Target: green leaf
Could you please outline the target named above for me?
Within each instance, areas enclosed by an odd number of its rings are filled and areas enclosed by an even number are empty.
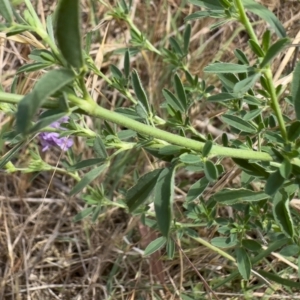
[[[53,27],[53,24],[52,15],[48,15],[46,19],[46,25],[47,31],[51,40],[53,41],[51,42],[55,42]]]
[[[72,171],[71,172],[75,171],[88,167],[94,166],[98,164],[102,163],[106,160],[102,158],[94,158],[90,159],[84,160],[69,167],[68,166],[68,171]]]
[[[45,69],[53,64],[49,63],[46,63],[36,62],[38,63],[33,63],[24,65],[19,68],[16,74],[19,74],[23,72],[31,72],[42,69]]]
[[[186,197],[186,201],[189,202],[190,202],[196,199],[201,196],[204,191],[207,187],[209,183],[209,180],[205,177],[203,177],[192,185],[189,190]]]
[[[248,250],[256,252],[261,250],[262,248],[261,243],[260,245],[257,241],[249,239],[243,239],[242,241],[242,245],[243,247],[248,249]]]
[[[107,158],[108,156],[105,146],[100,136],[98,134],[94,141],[93,147],[98,157],[103,158]]]
[[[283,233],[288,237],[293,238],[295,233],[294,228],[293,222],[289,207],[289,199],[287,195],[279,192],[277,192],[273,200],[273,215],[277,224],[279,225]]]
[[[47,114],[44,113],[40,118],[36,124],[30,128],[29,133],[30,134],[32,134],[39,131],[44,128],[50,125],[54,122],[59,120],[66,115],[66,113],[65,111],[57,110],[50,110],[46,112]]]
[[[252,176],[264,178],[268,178],[269,174],[263,167],[256,163],[250,163],[246,160],[234,158],[232,158],[235,163],[239,165],[242,170],[246,173]]]
[[[155,194],[154,203],[158,227],[163,236],[168,237],[170,229],[173,216],[172,215],[172,209],[174,194],[174,179],[175,167],[170,167],[162,170],[158,178],[155,188]]]
[[[140,79],[136,70],[133,70],[132,75],[132,85],[136,95],[141,104],[142,104],[147,112],[148,113],[150,112],[150,108],[147,96],[144,89],[143,88]]]
[[[184,41],[183,49],[185,54],[187,54],[189,49],[190,40],[191,34],[191,25],[189,24],[187,24],[185,28],[185,30],[183,36],[183,43]]]
[[[123,12],[127,15],[129,12],[130,7],[132,2],[132,0],[127,4],[125,0],[120,0],[119,4],[118,2],[119,7],[122,9],[122,13]]]
[[[43,27],[43,26],[35,9],[33,5],[32,1],[28,0],[24,0],[25,3],[28,10],[24,10],[23,15],[24,15],[24,19],[32,26],[36,28],[38,28]]]
[[[173,239],[171,238],[169,239],[168,240],[167,245],[166,247],[168,259],[172,260],[174,258],[175,250],[175,243]]]
[[[129,78],[130,72],[130,53],[128,49],[125,53],[124,60],[124,73],[126,78]]]
[[[0,169],[2,169],[18,152],[25,143],[27,141],[22,141],[17,144],[4,155],[0,158]]]
[[[73,81],[75,77],[73,72],[71,70],[63,69],[59,69],[57,70],[52,70],[45,74],[37,83],[34,87],[31,93],[26,95],[20,102],[18,106],[18,110],[16,116],[16,123],[17,131],[21,133],[27,133],[31,120],[32,122],[33,117],[38,110],[47,99],[50,96],[54,93],[60,90],[65,86]]]
[[[239,80],[237,76],[231,73],[218,73],[217,76],[222,83],[222,85],[225,87],[228,92],[232,92],[235,85]]]
[[[279,169],[280,174],[284,179],[288,179],[292,171],[292,165],[290,161],[286,158],[285,158],[281,164],[280,168]]]
[[[266,130],[264,134],[265,139],[269,140],[269,141],[278,143],[282,144],[286,143],[285,142],[281,135],[275,132]]]
[[[279,251],[280,255],[288,257],[295,256],[299,254],[300,249],[298,245],[294,244],[293,245],[289,245],[284,247],[284,248]]]
[[[229,141],[227,134],[224,132],[222,135],[222,142],[224,147],[228,147]]]
[[[113,77],[115,77],[117,79],[121,79],[123,78],[123,74],[122,73],[115,65],[111,64],[110,67],[110,72],[112,73]]]
[[[87,173],[73,188],[70,192],[69,195],[70,196],[74,195],[81,191],[83,189],[99,176],[108,166],[108,164],[104,164],[100,166],[95,168]]]
[[[263,192],[255,192],[251,190],[245,189],[224,189],[214,194],[212,197],[213,200],[220,203],[229,205],[241,202],[254,202],[262,200],[269,198],[269,195],[268,195]]]
[[[286,238],[281,238],[281,239],[269,244],[268,248],[266,250],[262,250],[258,252],[260,253],[257,255],[251,260],[253,265],[254,264],[260,262],[261,262],[262,259],[269,256],[272,252],[274,252],[278,249],[290,241]],[[220,287],[228,282],[228,280],[232,280],[237,277],[239,273],[235,271],[224,280],[223,280],[219,283],[213,286],[214,290],[218,289],[218,287]]]
[[[133,211],[145,202],[151,194],[155,186],[162,169],[157,169],[155,170],[150,172],[140,177],[135,185],[127,191],[126,197],[125,201],[131,213]]]
[[[68,63],[75,68],[80,69],[83,65],[83,53],[82,48],[81,35],[80,31],[81,27],[80,0],[60,0],[56,17],[57,17],[56,30],[56,36],[59,48],[63,56]]]
[[[297,120],[300,120],[300,60],[296,65],[296,66],[293,73],[292,86],[291,92],[296,114]]]
[[[245,65],[236,64],[232,63],[213,63],[204,68],[204,71],[208,73],[245,73],[255,69]]]
[[[212,161],[208,160],[204,162],[204,172],[206,177],[210,182],[214,182],[218,177],[218,171],[215,165]]]
[[[300,289],[300,284],[299,282],[295,282],[288,279],[283,278],[275,274],[267,272],[263,270],[258,270],[257,272],[263,277],[264,277],[277,283],[283,286],[285,286],[295,288],[298,290]]]
[[[290,40],[287,38],[283,38],[274,43],[269,49],[265,55],[261,63],[260,64],[260,68],[263,68],[271,62],[276,56],[280,52],[286,47],[286,45],[290,43]]]
[[[127,129],[128,130],[122,130],[117,133],[118,138],[121,140],[127,140],[133,137],[136,137],[137,135],[137,133],[135,131]]]
[[[254,73],[253,75],[249,76],[242,80],[237,83],[234,87],[233,92],[236,93],[240,93],[244,94],[245,93],[255,85],[256,81],[260,78],[261,74],[259,73]]]
[[[166,101],[175,111],[179,111],[183,113],[185,112],[185,109],[182,104],[181,101],[178,100],[175,95],[168,90],[167,89],[163,89],[162,93]]]
[[[196,164],[202,161],[199,155],[192,154],[188,153],[185,153],[180,156],[180,161],[186,164]]]
[[[0,13],[8,23],[12,23],[13,21],[13,13],[10,1],[8,0],[0,0]]]
[[[265,191],[268,195],[272,196],[273,195],[280,189],[283,184],[285,180],[281,175],[279,169],[271,174],[267,180],[265,187]]]
[[[79,213],[76,215],[75,216],[73,219],[74,222],[76,222],[80,221],[85,218],[91,214],[92,214],[92,213],[94,209],[94,207],[89,207],[83,210]]]
[[[198,11],[196,12],[191,14],[184,18],[185,22],[194,20],[201,19],[207,17],[209,17],[211,13],[208,11]]]
[[[137,114],[135,110],[131,108],[126,108],[120,107],[115,109],[115,112],[117,112],[127,117],[135,120],[140,120],[138,121],[142,120]]]
[[[181,146],[171,145],[166,145],[159,149],[159,154],[164,155],[177,155],[185,148],[179,147]]]
[[[182,299],[183,300],[194,300],[196,299],[192,298],[189,296],[181,293],[180,296]]]
[[[267,52],[269,49],[271,41],[271,32],[270,30],[266,30],[263,35],[262,40],[262,47],[265,52]]]
[[[202,148],[202,153],[203,157],[207,157],[209,154],[213,146],[213,142],[209,140],[207,140],[204,145],[203,150]]]
[[[97,220],[103,208],[104,207],[100,204],[98,204],[94,209],[93,211],[92,218],[91,218],[93,223],[95,223]]]
[[[207,99],[208,102],[220,102],[233,100],[238,99],[238,95],[237,94],[227,93],[220,93],[216,95],[209,96]]]
[[[174,156],[172,155],[164,155],[160,154],[160,149],[153,147],[143,147],[146,151],[155,157],[160,159],[164,161],[168,161],[169,162],[173,160]]]
[[[264,57],[265,53],[264,52],[260,46],[261,45],[259,45],[253,40],[251,39],[248,41],[249,45],[254,53],[259,57]]]
[[[259,108],[258,109],[254,109],[248,112],[243,116],[243,120],[248,121],[252,120],[262,113],[263,109]]]
[[[177,41],[174,37],[170,37],[169,41],[171,46],[173,50],[177,55],[181,57],[184,56],[184,55],[180,46]]]
[[[292,142],[293,142],[297,139],[299,138],[300,134],[300,121],[296,120],[298,121],[293,122],[288,128],[288,140]],[[299,79],[298,77],[298,81],[300,81]]]
[[[250,133],[254,133],[257,131],[255,127],[255,126],[248,122],[237,116],[225,114],[222,116],[222,120],[227,124],[231,126],[240,130],[241,131]]]
[[[289,195],[287,196],[291,196],[295,194],[295,193],[299,188],[298,184],[295,183],[291,181],[289,181],[286,185],[285,183],[283,190],[284,188],[284,191]]]
[[[221,248],[229,248],[233,247],[237,245],[237,240],[232,241],[230,238],[231,237],[216,237],[211,240],[211,244],[216,247]]]
[[[240,273],[245,280],[249,280],[251,272],[252,265],[249,257],[245,249],[243,248],[236,248],[235,253],[236,251],[237,263],[238,269]]]
[[[149,243],[144,252],[144,256],[148,256],[154,253],[160,249],[165,245],[167,241],[166,237],[162,236],[163,237],[158,237],[158,238]]]
[[[249,96],[244,96],[243,100],[247,103],[251,105],[261,105],[262,103],[261,99],[259,99],[253,96],[247,95]]]
[[[175,87],[176,94],[178,98],[181,103],[181,104],[185,111],[187,108],[187,100],[185,91],[182,83],[178,75],[176,74],[175,73],[174,80],[174,89]]]
[[[223,6],[220,4],[219,0],[189,0],[189,2],[197,6],[203,7],[212,10],[223,10]]]
[[[274,14],[264,6],[260,4],[253,0],[243,0],[244,7],[248,10],[257,15],[266,21],[273,28],[276,33],[280,38],[284,38],[286,35],[285,29],[284,28],[280,22]]]
[[[239,49],[235,49],[234,52],[235,55],[241,63],[245,65],[249,65],[250,64],[246,55]]]
[[[135,110],[138,116],[144,120],[146,120],[148,118],[148,114],[146,109],[142,103],[140,102],[138,102],[135,107]]]

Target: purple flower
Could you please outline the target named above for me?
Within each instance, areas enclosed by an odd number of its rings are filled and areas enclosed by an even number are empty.
[[[43,132],[39,134],[42,146],[42,150],[43,152],[47,150],[52,146],[56,146],[60,147],[61,150],[66,151],[73,145],[73,141],[71,138],[65,137],[60,137],[59,133],[55,132]],[[69,117],[66,116],[57,121],[52,123],[50,126],[56,129],[59,129],[64,130],[60,125],[62,124],[60,123],[65,123],[68,121]]]

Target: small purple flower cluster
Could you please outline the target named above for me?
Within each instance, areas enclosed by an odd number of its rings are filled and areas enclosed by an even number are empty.
[[[72,138],[64,137],[60,137],[59,133],[53,132],[41,132],[39,135],[42,146],[42,151],[44,152],[53,146],[58,146],[61,150],[66,151],[73,145],[73,141]],[[60,123],[66,123],[69,119],[70,118],[66,116],[55,122],[51,124],[52,128],[64,130],[60,125],[62,124]]]

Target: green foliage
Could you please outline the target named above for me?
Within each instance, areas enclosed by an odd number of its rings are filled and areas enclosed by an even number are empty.
[[[273,13],[264,6],[260,4],[253,0],[243,0],[246,9],[257,15],[268,23],[273,29],[280,38],[284,38],[286,35],[285,29],[281,23]]]
[[[227,114],[222,116],[223,121],[233,127],[241,131],[249,133],[255,133],[256,131],[256,129],[254,125],[249,122],[248,122],[237,116]]]
[[[21,133],[26,134],[30,126],[31,121],[38,110],[43,104],[47,99],[47,98],[67,85],[74,81],[75,77],[73,71],[66,69],[59,69],[57,70],[53,70],[44,75],[38,82],[31,93],[26,95],[20,102],[18,106],[17,117],[17,131]]]
[[[0,132],[1,144],[7,143],[11,147],[0,159],[0,166],[10,172],[38,172],[55,168],[44,163],[38,152],[38,144],[33,151],[26,141],[46,131],[54,135],[54,140],[63,137],[80,137],[92,156],[88,158],[69,149],[56,170],[74,179],[75,183],[69,195],[82,194],[87,206],[73,218],[78,222],[88,217],[95,223],[108,206],[122,208],[140,218],[144,225],[156,230],[162,235],[149,243],[144,252],[145,257],[165,247],[168,260],[176,257],[177,239],[185,246],[192,247],[191,240],[200,241],[206,247],[234,263],[235,271],[212,284],[215,289],[239,278],[247,282],[258,273],[255,264],[262,264],[273,251],[299,261],[300,216],[291,206],[291,200],[297,198],[300,181],[300,79],[300,63],[294,70],[291,92],[287,86],[275,86],[272,77],[271,65],[274,59],[289,43],[284,28],[272,12],[254,0],[190,0],[189,2],[203,9],[185,17],[186,22],[206,18],[220,19],[211,28],[216,28],[228,22],[239,22],[249,36],[248,46],[251,51],[235,49],[233,61],[221,63],[218,59],[204,67],[205,79],[200,78],[192,70],[189,52],[193,25],[186,24],[183,30],[159,43],[157,47],[134,24],[130,17],[131,2],[119,1],[116,7],[109,6],[108,17],[127,23],[132,38],[127,46],[115,53],[124,56],[124,65],[110,64],[108,69],[98,69],[98,62],[89,54],[94,37],[92,32],[87,33],[84,46],[82,42],[80,0],[60,0],[54,17],[48,16],[44,29],[30,1],[25,0],[26,8],[22,18],[15,13],[9,1],[0,0],[0,12],[8,24],[1,26],[9,36],[28,30],[39,37],[46,49],[32,49],[29,57],[31,61],[21,66],[11,87],[11,93],[0,92],[0,110],[10,117],[15,115],[16,121],[7,132]],[[153,88],[138,70],[140,59],[153,56],[160,63],[167,79],[157,79],[154,94]],[[197,132],[194,111],[200,111],[207,105],[218,112],[220,105],[226,111],[210,119],[211,125],[222,131]],[[42,70],[46,73],[38,79],[32,90],[22,97],[12,93],[19,87],[18,75]],[[252,12],[268,23],[280,39],[274,40],[271,31],[267,29],[259,41],[245,11]],[[266,278],[288,288],[299,288],[299,283],[283,278],[275,268],[258,272]],[[93,99],[85,80],[86,75],[101,79],[107,87],[100,99]],[[24,147],[29,147],[32,162],[23,168],[13,166],[14,158]],[[209,241],[200,239],[195,229],[202,225],[216,233]],[[112,110],[108,110],[101,100],[112,95],[116,96]],[[177,187],[183,196],[177,210],[173,209]],[[55,128],[51,126],[65,116],[71,116],[67,124]],[[84,115],[91,116],[95,126],[87,125]],[[290,110],[296,112],[296,120],[285,113]],[[131,60],[133,56],[136,69],[132,69]],[[230,216],[222,211],[229,207]],[[256,232],[261,238],[254,238]]]
[[[100,166],[93,169],[86,174],[85,175],[73,188],[70,192],[69,194],[70,196],[74,195],[78,193],[82,190],[93,181],[102,173],[106,170],[108,166],[107,164],[104,164]]]
[[[46,111],[45,113],[40,115],[39,119],[30,129],[29,133],[32,134],[38,132],[39,132],[44,128],[59,120],[65,116],[66,114],[66,112],[61,110],[49,110],[51,111]]]
[[[207,187],[209,183],[208,179],[205,177],[203,177],[192,185],[189,190],[187,194],[186,201],[189,202],[190,202],[196,199],[201,196],[204,191]]]
[[[296,116],[297,116],[297,120],[300,120],[300,83],[299,79],[300,75],[300,63],[299,61],[296,65],[293,75],[292,88],[292,97],[295,108]]]
[[[154,203],[157,220],[158,227],[161,232],[163,236],[168,237],[170,230],[173,217],[172,209],[173,205],[174,193],[174,185],[175,167],[170,167],[162,170],[157,180],[155,187]]]
[[[99,135],[95,138],[94,143],[94,145],[93,146],[96,153],[98,157],[103,158],[107,158],[108,156],[105,146],[105,145],[102,140],[100,136]]]
[[[10,1],[8,0],[0,0],[0,13],[5,19],[8,23],[12,23],[13,21],[13,13]]]
[[[238,269],[240,273],[245,280],[249,280],[250,276],[251,268],[251,261],[245,249],[243,248],[236,248],[237,263]]]
[[[284,234],[288,237],[294,237],[295,231],[292,218],[289,207],[289,200],[286,194],[284,193],[277,192],[273,200],[273,213],[274,217]]]
[[[208,160],[204,162],[204,172],[206,177],[210,182],[214,182],[218,177],[218,171],[216,167],[212,161]]]
[[[151,195],[152,191],[156,185],[156,183],[162,170],[161,169],[157,169],[142,176],[141,176],[135,186],[134,186],[127,191],[126,198],[126,203],[130,211],[133,211],[146,201],[149,196]]]
[[[282,51],[287,44],[289,43],[289,39],[288,38],[284,38],[279,40],[270,47],[267,51],[261,63],[260,64],[260,68],[263,68],[272,61],[273,58],[278,55],[278,53]]]
[[[81,39],[81,35],[80,31],[81,27],[80,9],[79,11],[80,1],[78,0],[60,0],[60,1],[57,13],[56,36],[59,48],[61,51],[63,56],[68,63],[75,68],[80,69],[83,65],[83,59]]]
[[[225,189],[221,191],[214,194],[213,199],[217,202],[225,204],[233,204],[243,202],[243,201],[248,202],[259,201],[268,198],[268,195],[263,192],[255,192],[251,190],[243,189]]]
[[[162,236],[152,241],[146,248],[144,252],[144,256],[148,256],[152,254],[160,249],[166,244],[167,240],[166,238]]]
[[[145,111],[146,115],[144,116],[147,117],[147,115],[150,111],[150,107],[148,99],[145,91],[143,87],[142,86],[140,79],[135,69],[132,73],[132,85],[133,87],[138,100],[140,102],[141,106]]]

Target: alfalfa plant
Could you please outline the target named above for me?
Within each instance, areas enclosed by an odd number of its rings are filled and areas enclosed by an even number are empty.
[[[174,256],[176,238],[191,238],[222,255],[237,265],[237,271],[211,288],[215,289],[238,276],[247,281],[253,276],[269,279],[289,288],[300,288],[299,283],[282,277],[274,272],[256,269],[256,265],[271,253],[279,250],[296,264],[300,265],[299,224],[299,213],[289,204],[298,194],[300,178],[300,63],[295,66],[291,88],[287,85],[275,85],[271,68],[272,61],[290,42],[281,23],[268,9],[252,0],[189,0],[202,9],[186,17],[186,28],[180,38],[170,38],[170,48],[157,49],[134,24],[129,15],[131,5],[121,0],[116,8],[101,1],[102,5],[107,5],[110,11],[106,17],[106,22],[113,18],[125,22],[130,29],[131,39],[130,47],[124,50],[124,65],[122,70],[111,64],[110,77],[101,72],[88,52],[92,34],[87,34],[84,46],[82,40],[79,0],[60,0],[55,14],[47,17],[46,28],[42,23],[29,0],[24,0],[26,8],[21,15],[17,13],[8,0],[0,0],[0,12],[7,22],[0,27],[7,37],[30,31],[40,38],[43,48],[33,48],[30,55],[32,62],[21,67],[16,74],[44,70],[45,75],[41,76],[30,92],[25,95],[15,94],[17,79],[13,84],[10,92],[0,91],[0,107],[3,112],[15,118],[12,128],[3,128],[1,135],[11,149],[1,157],[0,166],[10,172],[20,170],[27,172],[39,172],[45,170],[55,170],[72,176],[77,182],[71,191],[70,197],[85,190],[83,197],[89,205],[75,220],[90,216],[94,222],[105,206],[118,206],[140,216],[145,224],[158,229],[162,236],[150,244],[144,253],[149,254],[166,245],[169,257]],[[244,28],[249,37],[248,46],[255,58],[251,64],[245,52],[235,48],[236,63],[213,62],[204,68],[204,72],[215,74],[221,85],[221,93],[189,71],[187,61],[193,20],[208,17],[219,19],[214,28],[230,22],[239,22]],[[142,149],[163,162],[162,167],[134,177],[136,183],[117,199],[108,199],[105,185],[90,185],[101,174],[108,172],[114,158],[119,154]],[[164,88],[161,92],[165,101],[163,105],[165,116],[159,116],[149,98],[136,70],[131,70],[130,58],[142,51],[150,51],[164,60],[173,70],[173,91]],[[200,222],[217,228],[220,235],[208,242],[200,238],[192,228],[176,220],[173,214],[174,189],[176,172],[183,168],[198,172],[203,172],[205,176],[193,183],[187,192],[184,207],[188,219],[193,220],[195,226]],[[228,109],[221,119],[235,137],[230,140],[225,132],[219,144],[209,135],[203,136],[194,129],[189,115],[191,108],[201,101],[213,102]],[[64,168],[57,168],[46,163],[41,159],[38,149],[31,150],[32,160],[26,168],[19,168],[13,164],[13,159],[34,136],[40,140],[44,151],[56,145],[70,154]],[[118,107],[113,111],[100,107],[91,96],[84,81],[88,73],[99,76],[131,103],[130,107]],[[224,157],[231,158],[241,173],[240,187],[223,189],[206,197],[206,190],[225,174],[221,161]],[[94,157],[86,160],[72,154],[72,139],[77,136],[84,137],[94,152]],[[269,28],[259,40],[245,11],[255,14],[268,23]],[[84,114],[103,121],[99,132],[78,121]],[[218,209],[223,206],[230,206],[234,212],[232,217],[218,216]],[[280,103],[293,108],[296,116],[292,119],[284,114]],[[264,238],[255,240],[249,238],[249,232],[257,231]],[[81,177],[79,169],[92,168]],[[150,202],[154,202],[154,212],[148,209]]]

